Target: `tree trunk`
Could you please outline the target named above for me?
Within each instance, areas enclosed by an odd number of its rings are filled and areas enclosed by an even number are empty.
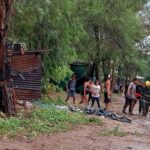
[[[5,47],[4,42],[4,36],[3,32],[4,26],[4,15],[5,11],[1,3],[0,9],[0,75],[3,80],[3,75],[4,77],[3,72],[3,65],[4,67],[3,63],[4,61],[3,62],[4,56],[4,45]],[[2,4],[2,1],[0,1],[1,2]]]
[[[94,62],[93,65],[93,69],[95,73],[96,79],[99,80],[100,79],[99,70],[98,64]]]
[[[97,80],[100,80],[100,74],[98,73],[100,73],[98,65],[100,64],[99,57],[100,52],[102,43],[102,39],[99,35],[100,33],[99,28],[96,24],[95,26],[94,24],[93,29],[95,35],[95,39],[96,43],[97,53],[95,57],[94,63],[93,64],[95,71],[95,75]]]
[[[112,81],[111,88],[112,90],[116,82],[115,75],[115,63],[113,61],[112,68]]]
[[[29,36],[28,41],[28,46],[29,50],[33,49],[31,47],[31,40]]]

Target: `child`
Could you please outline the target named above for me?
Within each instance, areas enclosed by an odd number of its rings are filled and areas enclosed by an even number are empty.
[[[67,83],[67,87],[66,85],[68,95],[67,96],[66,101],[68,101],[71,96],[73,99],[73,104],[75,104],[75,96],[76,92],[75,94],[76,80],[76,76],[74,75],[72,75],[72,79],[68,81],[70,82]]]
[[[91,107],[93,107],[96,100],[98,107],[99,109],[100,107],[100,93],[101,89],[100,84],[98,80],[96,80],[95,85],[92,86],[92,103]]]

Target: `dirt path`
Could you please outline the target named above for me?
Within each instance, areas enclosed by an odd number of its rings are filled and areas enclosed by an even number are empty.
[[[72,130],[67,132],[68,133],[61,133],[49,136],[41,136],[35,139],[29,139],[24,137],[11,140],[6,139],[0,141],[0,150],[150,150],[150,119],[148,118],[144,118],[137,114],[133,116],[129,116],[132,120],[133,118],[132,124],[122,123],[115,121],[110,120],[103,118],[101,118],[104,123],[102,126],[94,125],[75,126]],[[125,132],[128,135],[122,137],[114,136],[104,136],[100,135],[102,132],[102,130],[109,130],[116,127],[117,126],[118,126],[120,130]],[[114,96],[113,106],[112,109],[119,114],[123,114],[121,112],[122,105],[123,103],[123,99],[117,96]],[[137,108],[136,106],[135,113],[137,113]]]

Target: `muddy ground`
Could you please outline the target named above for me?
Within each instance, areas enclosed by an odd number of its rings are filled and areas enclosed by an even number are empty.
[[[65,133],[59,133],[48,136],[46,135],[40,136],[35,139],[31,139],[24,137],[13,139],[4,139],[0,141],[0,150],[150,150],[150,120],[149,116],[147,117],[142,117],[142,116],[138,114],[138,105],[137,103],[133,116],[127,116],[132,119],[132,124],[124,123],[119,122],[110,120],[102,117],[99,117],[103,120],[103,125],[92,125],[94,124],[87,125],[83,125],[73,126],[71,130]],[[124,101],[123,97],[114,94],[113,99],[112,106],[112,110],[118,114],[123,115],[121,111]],[[126,133],[126,135],[122,137],[109,135],[105,136],[101,134],[103,130],[109,131],[110,130],[118,126],[120,131]]]

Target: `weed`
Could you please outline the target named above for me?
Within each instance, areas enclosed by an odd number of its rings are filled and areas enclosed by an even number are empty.
[[[90,119],[89,117],[89,122],[94,123],[98,125],[102,125],[103,123],[100,119],[95,117],[91,117]]]
[[[52,99],[48,97],[45,97],[41,102],[44,104],[50,104],[61,105],[65,105],[66,104],[64,100],[60,97],[55,98],[57,99]]]
[[[98,135],[107,136],[115,136],[122,137],[127,135],[127,133],[119,130],[119,126],[117,126],[115,127],[110,130],[103,130],[102,132],[98,133]]]
[[[140,136],[140,133],[136,131],[133,132],[135,133],[129,133],[132,135]]]

